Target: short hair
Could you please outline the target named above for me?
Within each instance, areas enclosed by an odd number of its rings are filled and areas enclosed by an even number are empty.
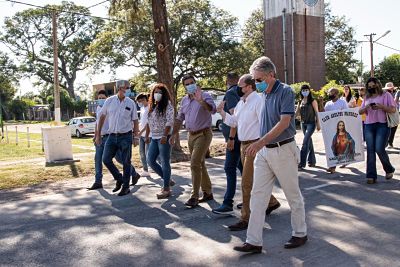
[[[338,89],[334,87],[333,87],[329,89],[328,92],[328,94],[331,90],[331,92],[335,92],[337,95],[339,93],[339,89]]]
[[[118,91],[120,87],[130,87],[130,85],[129,81],[125,80],[117,80],[116,83],[116,88]]]
[[[138,101],[138,100],[145,99],[147,102],[148,100],[148,94],[144,93],[140,93],[136,96],[135,100]]]
[[[274,64],[271,60],[271,59],[265,56],[264,56],[257,58],[252,64],[250,68],[250,73],[252,73],[255,71],[260,71],[266,73],[272,72],[276,73],[276,68]]]
[[[239,75],[237,73],[233,72],[228,72],[226,79],[227,79],[227,83],[234,84],[236,84],[237,83],[239,79]]]
[[[97,95],[104,94],[106,97],[107,95],[107,94],[105,90],[103,89],[99,90],[97,93]]]
[[[183,76],[182,79],[182,84],[184,84],[184,80],[185,81],[189,79],[193,79],[196,83],[196,81],[195,77],[191,74],[187,74]]]
[[[255,80],[253,78],[251,74],[245,74],[240,77],[240,80],[244,80],[242,81],[247,85],[251,85],[252,89],[255,90],[256,90]]]

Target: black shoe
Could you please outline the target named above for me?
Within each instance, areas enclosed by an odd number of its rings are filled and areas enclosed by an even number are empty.
[[[279,208],[281,205],[279,202],[277,203],[276,204],[272,206],[267,208],[266,211],[266,215],[272,214],[271,213],[272,211]]]
[[[242,209],[243,205],[243,203],[239,203],[239,205],[238,203],[236,207],[239,209]]]
[[[262,251],[262,246],[255,246],[248,243],[244,243],[243,245],[239,246],[235,246],[234,249],[235,251],[251,253],[261,253]]]
[[[199,202],[198,199],[194,198],[190,198],[186,203],[185,201],[185,205],[191,208],[195,208],[194,207],[198,206]]]
[[[285,242],[284,248],[288,249],[295,248],[299,247],[305,244],[308,239],[307,236],[302,237],[298,237],[292,236],[290,240],[286,243]]]
[[[119,193],[118,192],[118,196],[122,196],[126,195],[130,193],[130,191],[129,187],[123,187]]]
[[[199,199],[199,203],[201,203],[209,201],[214,199],[213,196],[213,195],[214,194],[210,193],[203,192],[203,194],[202,198]]]
[[[311,167],[316,167],[316,166],[315,162],[313,165],[313,163],[309,163],[308,166]]]
[[[122,186],[122,182],[121,181],[117,181],[115,187],[112,191],[112,192],[116,192],[120,190]]]
[[[87,188],[87,190],[91,190],[102,189],[103,187],[102,183],[97,183],[95,182],[91,187]]]
[[[248,227],[248,222],[244,221],[239,221],[238,223],[228,226],[229,230],[232,231],[239,231],[246,230]]]
[[[137,173],[136,174],[132,176],[132,182],[131,186],[132,186],[136,185],[138,181],[141,176]]]

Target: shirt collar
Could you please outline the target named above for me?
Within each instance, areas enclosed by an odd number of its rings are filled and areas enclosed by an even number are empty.
[[[277,79],[275,82],[271,91],[269,94],[275,93],[277,89],[281,82]]]

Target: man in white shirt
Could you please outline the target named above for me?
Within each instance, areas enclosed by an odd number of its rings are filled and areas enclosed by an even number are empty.
[[[148,166],[146,158],[149,145],[146,142],[146,126],[148,122],[148,114],[149,110],[148,101],[148,95],[144,93],[141,93],[136,96],[136,103],[137,101],[139,108],[140,106],[139,134],[139,148],[140,158],[142,163],[143,169],[143,173],[142,171],[141,176],[150,176],[148,172]]]
[[[260,127],[261,113],[264,103],[264,102],[261,96],[257,94],[256,89],[255,82],[250,74],[246,74],[240,77],[238,84],[244,94],[243,96],[234,109],[233,116],[223,110],[223,103],[220,104],[217,110],[224,119],[224,123],[231,127],[229,136],[235,136],[237,131],[239,139],[241,143],[241,159],[243,164],[242,183],[242,191],[243,205],[241,211],[241,218],[239,222],[228,227],[232,231],[247,230],[250,213],[250,197],[253,183],[254,163],[255,157],[246,154],[245,152],[248,146],[257,141],[260,137]],[[280,207],[280,204],[276,198],[272,195],[271,196],[266,213],[269,214],[274,210]],[[228,149],[232,149],[233,146],[233,142],[228,142]]]
[[[103,158],[103,162],[113,176],[116,181],[116,187],[112,190],[115,192],[121,189],[117,196],[122,196],[130,193],[129,184],[131,173],[132,140],[134,136],[134,146],[138,145],[139,136],[137,111],[135,102],[129,98],[130,92],[128,81],[120,80],[116,82],[117,94],[107,99],[103,106],[98,124],[96,136],[96,145],[100,145],[102,141],[101,132],[103,126],[106,119],[107,118],[109,125],[108,131],[109,135],[104,147]],[[112,160],[119,149],[123,163],[123,176],[115,165]],[[133,180],[133,184],[139,179],[140,175],[136,173]]]
[[[348,106],[347,102],[339,97],[339,90],[336,88],[330,88],[328,91],[328,98],[330,99],[325,105],[324,110],[327,111],[332,111],[346,109],[348,108]],[[336,167],[331,167],[327,169],[327,172],[331,173],[335,173]],[[344,167],[347,165],[344,165],[340,167]]]

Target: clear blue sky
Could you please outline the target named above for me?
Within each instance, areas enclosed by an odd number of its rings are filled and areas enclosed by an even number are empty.
[[[368,0],[326,0],[330,3],[334,15],[344,15],[349,19],[349,24],[355,28],[356,32],[356,39],[362,41],[368,40],[362,35],[372,33],[376,33],[376,38],[388,30],[392,30],[389,34],[380,40],[379,42],[383,44],[400,50],[400,29],[397,21],[398,13],[400,10],[400,1],[394,0],[382,0],[378,1]],[[212,3],[218,7],[226,10],[238,17],[241,24],[249,17],[251,12],[255,9],[262,6],[262,0],[211,0]],[[28,8],[18,4],[11,4],[3,0],[0,0],[0,26],[6,16],[11,16],[16,12]],[[89,83],[89,84],[107,81],[111,78],[105,75],[100,76],[88,77],[86,73],[80,73],[78,76],[78,83]],[[385,57],[395,53],[400,53],[382,46],[375,45],[374,54],[374,62],[377,63]],[[361,60],[361,47],[363,54],[363,61],[366,69],[369,69],[369,43],[362,43],[358,48],[355,57]],[[48,3],[60,3],[62,0],[20,0],[18,1],[39,5],[44,5]],[[105,4],[91,9],[93,15],[106,16],[107,12]],[[88,6],[101,2],[101,0],[74,0],[76,4]],[[117,77],[124,77],[129,76],[133,69],[122,68],[117,70]],[[21,93],[32,91],[31,83],[26,80],[21,82]],[[3,51],[5,46],[0,46]]]

